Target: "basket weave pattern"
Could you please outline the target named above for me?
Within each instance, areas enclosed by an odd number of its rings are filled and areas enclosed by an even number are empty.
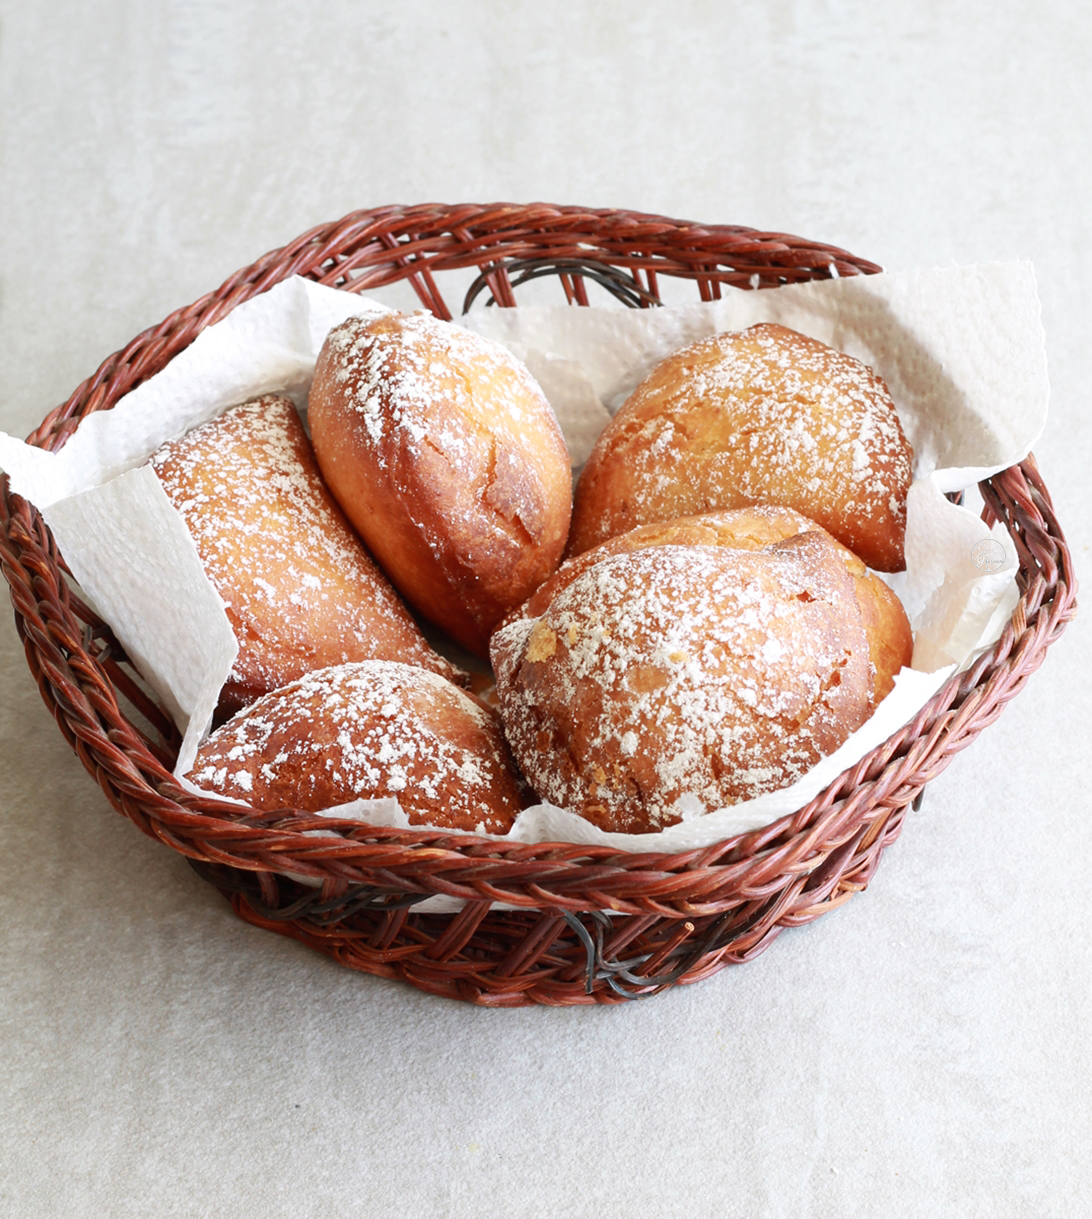
[[[265,814],[183,791],[170,774],[179,737],[169,719],[134,679],[120,645],[73,591],[51,535],[36,510],[0,480],[0,556],[31,671],[63,734],[119,813],[184,856],[248,921],[293,937],[350,967],[409,982],[432,993],[494,1006],[615,1002],[695,980],[761,953],[782,928],[808,922],[865,887],[925,784],[1002,712],[1075,612],[1075,584],[1069,552],[1032,457],[981,484],[987,515],[1005,525],[1018,552],[1020,601],[1000,640],[969,670],[951,679],[913,720],[794,815],[711,847],[675,854],[628,854],[601,847],[499,842],[463,834],[382,829],[284,810]],[[34,431],[30,443],[57,450],[86,415],[111,406],[239,304],[294,273],[353,292],[408,280],[425,306],[442,319],[453,316],[436,283],[444,271],[479,271],[464,304],[483,296],[510,307],[520,282],[554,275],[570,304],[587,304],[587,280],[635,307],[658,303],[660,276],[692,280],[704,301],[719,298],[723,285],[748,289],[880,269],[841,250],[785,235],[629,213],[543,205],[425,206],[364,210],[310,232],[234,275],[220,288],[147,330],[110,358]],[[465,901],[458,914],[422,914],[414,905],[437,893]],[[314,829],[341,831],[340,842],[306,836]],[[298,884],[283,873],[311,877],[318,885]]]

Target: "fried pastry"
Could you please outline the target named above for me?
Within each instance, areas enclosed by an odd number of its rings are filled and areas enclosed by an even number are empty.
[[[202,744],[188,778],[200,787],[268,811],[286,808],[316,813],[361,798],[395,797],[412,824],[499,834],[507,832],[522,805],[523,793],[496,714],[434,672],[396,662],[372,660],[320,670],[265,696],[229,720]]]
[[[332,330],[320,354],[309,399],[309,417],[317,458],[328,485],[384,570],[413,607],[477,655],[486,656],[491,632],[506,613],[519,604],[556,568],[565,544],[571,513],[571,468],[563,437],[549,404],[528,371],[502,347],[427,314],[390,314],[370,319],[352,318]]]
[[[516,759],[538,796],[578,813],[604,830],[633,833],[656,831],[681,820],[689,801],[711,810],[785,787],[833,750],[868,716],[870,681],[869,651],[850,576],[840,555],[820,534],[802,533],[757,551],[706,545],[666,545],[612,554],[587,567],[556,594],[539,615],[513,617],[493,637],[492,652],[502,717]]]
[[[316,668],[366,658],[400,659],[454,677],[455,669],[432,650],[387,579],[376,567],[323,483],[298,414],[290,399],[271,395],[246,402],[158,449],[150,461],[165,491],[186,522],[208,576],[222,599],[240,647],[236,662],[220,698],[220,711],[226,715]]]
[[[895,673],[912,662],[913,636],[904,608],[895,593],[856,556],[817,524],[791,508],[764,505],[716,512],[641,526],[610,539],[566,561],[557,572],[541,586],[518,613],[531,618],[540,615],[560,591],[584,571],[609,555],[661,545],[711,545],[756,551],[803,532],[823,536],[841,558],[853,580],[853,588],[868,643],[873,675],[871,702],[876,705],[893,689]]]
[[[778,325],[762,323],[741,332],[722,333],[679,350],[661,362],[627,400],[602,433],[579,479],[568,553],[575,554],[638,525],[717,510],[759,504],[783,504],[808,515],[877,571],[903,570],[906,498],[911,476],[911,452],[885,384],[866,365],[815,340]]]

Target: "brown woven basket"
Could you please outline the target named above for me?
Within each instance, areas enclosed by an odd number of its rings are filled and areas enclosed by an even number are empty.
[[[40,514],[0,480],[0,554],[31,671],[63,734],[119,812],[188,858],[247,921],[289,935],[355,969],[405,981],[434,994],[495,1006],[615,1002],[693,981],[760,954],[783,927],[806,923],[864,888],[924,785],[1001,712],[1075,613],[1075,583],[1069,552],[1032,457],[981,484],[986,516],[1003,521],[1019,554],[1021,599],[1000,640],[969,669],[950,680],[916,718],[791,817],[708,848],[675,854],[630,854],[573,844],[509,844],[462,834],[381,829],[287,811],[261,813],[186,793],[170,774],[179,739],[168,717],[145,693],[112,633],[80,600]],[[377,208],[314,229],[232,276],[223,286],[141,334],[107,361],[28,438],[42,448],[58,450],[86,414],[110,407],[239,304],[294,273],[353,292],[407,280],[433,314],[452,317],[436,283],[444,272],[479,273],[463,304],[486,292],[500,306],[512,306],[518,284],[544,276],[558,277],[570,304],[586,305],[588,280],[632,306],[658,304],[660,276],[692,280],[704,301],[720,297],[723,285],[744,289],[879,271],[879,267],[831,247],[734,226],[709,226],[622,211],[500,204]],[[413,906],[436,893],[465,900],[458,914],[415,913]],[[338,843],[304,834],[318,828],[342,832]],[[284,877],[286,871],[322,882],[311,888]]]

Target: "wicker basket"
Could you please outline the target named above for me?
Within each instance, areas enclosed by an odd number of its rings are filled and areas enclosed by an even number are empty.
[[[352,968],[406,981],[435,994],[496,1006],[616,1002],[695,980],[760,954],[782,928],[808,922],[863,889],[926,784],[997,715],[1034,669],[1075,611],[1075,583],[1068,550],[1032,457],[980,485],[988,515],[1005,523],[1019,554],[1021,599],[1001,638],[971,669],[951,679],[913,720],[791,817],[708,848],[676,854],[630,854],[573,844],[508,844],[461,834],[380,829],[292,812],[256,813],[182,791],[170,772],[179,738],[165,713],[143,692],[113,634],[80,601],[39,513],[0,481],[0,554],[31,671],[63,734],[119,812],[179,852],[250,922],[293,937]],[[452,317],[436,283],[442,272],[478,270],[464,306],[486,291],[501,306],[515,305],[513,290],[526,280],[555,275],[570,303],[586,305],[589,279],[632,306],[657,304],[662,275],[694,281],[703,300],[719,298],[723,284],[743,289],[874,272],[880,268],[832,247],[739,227],[706,226],[641,214],[542,205],[428,206],[369,209],[313,230],[232,276],[223,286],[141,334],[108,360],[32,433],[30,443],[57,450],[86,415],[111,406],[239,304],[294,273],[353,292],[407,280],[433,314]],[[465,900],[456,914],[416,913],[413,906],[436,893]],[[304,834],[316,828],[341,830],[340,843]],[[321,882],[310,887],[285,878],[286,871]]]

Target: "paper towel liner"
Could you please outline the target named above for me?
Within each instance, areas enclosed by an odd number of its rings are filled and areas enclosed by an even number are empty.
[[[874,715],[837,750],[791,787],[711,813],[692,801],[681,823],[654,835],[607,834],[572,813],[545,804],[523,811],[507,838],[519,842],[560,841],[606,845],[629,851],[682,852],[758,828],[802,807],[839,774],[907,722],[956,670],[997,639],[1017,602],[1016,555],[1002,526],[989,530],[977,514],[944,498],[1024,459],[1043,430],[1049,395],[1039,304],[1030,262],[873,275],[784,286],[775,291],[733,292],[716,302],[647,310],[534,307],[480,311],[464,319],[465,326],[505,344],[529,366],[555,408],[576,465],[583,461],[608,418],[661,358],[689,341],[763,321],[779,322],[861,359],[886,380],[915,453],[915,481],[908,496],[907,571],[885,578],[902,598],[915,633],[914,659]],[[0,467],[9,472],[12,488],[41,510],[86,598],[111,628],[184,733],[176,775],[188,770],[238,650],[221,601],[204,574],[188,530],[145,463],[154,449],[251,396],[283,391],[303,407],[319,348],[328,330],[347,317],[385,309],[376,302],[292,277],[239,307],[109,411],[89,415],[58,454],[46,452],[0,433]],[[380,825],[411,828],[396,800],[355,801],[327,813]],[[985,574],[974,564],[973,547],[991,536],[1004,548],[1004,565]],[[461,903],[437,896],[417,909],[456,909]]]

